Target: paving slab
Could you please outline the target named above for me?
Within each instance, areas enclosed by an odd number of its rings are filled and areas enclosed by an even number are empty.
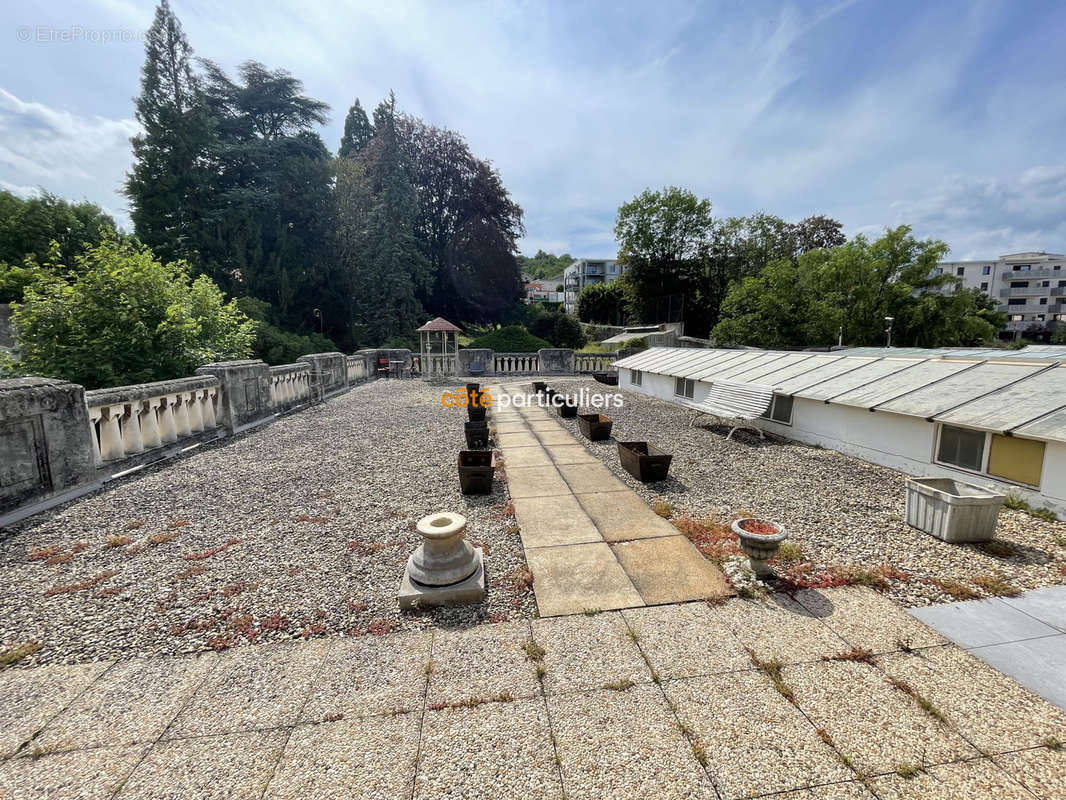
[[[544,650],[543,664],[546,670],[544,685],[547,694],[597,689],[619,681],[651,682],[651,674],[640,652],[632,639],[624,618],[618,613],[603,613],[590,616],[583,615],[534,620],[532,624],[533,638]]]
[[[418,749],[419,728],[422,714],[418,712],[405,714],[384,715],[312,725],[301,725],[294,729],[263,800],[386,800],[410,798]]]
[[[956,733],[943,725],[921,709],[913,699],[889,684],[883,672],[875,666],[865,663],[834,661],[785,667],[782,671],[783,680],[794,694],[797,705],[816,727],[826,731],[839,751],[850,757],[859,771],[865,774],[877,774],[895,771],[901,765],[921,766],[975,757],[980,754]]]
[[[302,722],[317,722],[340,714],[347,718],[421,709],[426,686],[425,666],[431,659],[432,632],[418,631],[375,636],[371,635],[335,640],[314,683],[301,715]]]
[[[642,685],[623,691],[606,690],[549,697],[548,701],[567,798],[654,798],[658,800],[714,800],[716,794],[708,777],[694,757],[659,689],[653,685]]]
[[[508,487],[511,498],[546,497],[570,495],[570,491],[559,472],[554,466],[524,467],[507,466],[506,471]]]
[[[285,643],[235,649],[225,653],[214,670],[165,733],[164,738],[207,735],[293,725],[308,695],[329,647],[329,640],[319,639],[293,645]]]
[[[702,556],[687,538],[679,534],[674,536],[643,539],[611,544],[612,551],[647,605],[726,597],[733,593],[722,572],[712,563]]]
[[[1001,598],[1004,603],[1037,619],[1045,624],[1062,631],[1066,632],[1066,585],[1046,587],[1026,592],[1016,597],[1007,597]]]
[[[995,756],[994,760],[1000,767],[1017,781],[1027,787],[1035,796],[1044,800],[1059,800],[1066,797],[1066,749],[1053,750],[1045,747],[1041,747]]]
[[[504,464],[508,470],[514,467],[551,466],[553,463],[545,449],[538,447],[520,447],[508,449],[503,455]]]
[[[136,768],[116,796],[116,800],[174,800],[178,798],[195,798],[199,800],[258,800],[269,782],[284,748],[288,731],[270,731],[196,737],[162,742],[155,745]]]
[[[976,648],[968,652],[1013,678],[1023,686],[1066,712],[1066,634],[1055,636]]]
[[[512,448],[525,447],[537,447],[539,443],[532,432],[523,430],[522,432],[510,433],[498,433],[495,437],[496,445],[505,451]]]
[[[495,435],[500,435],[520,433],[526,433],[530,431],[527,426],[523,421],[505,422],[497,422],[493,421],[491,425],[494,429]]]
[[[707,768],[720,794],[730,799],[804,788],[810,785],[849,780],[855,775],[818,736],[814,728],[802,713],[776,690],[769,678],[760,671],[750,670],[709,677],[680,679],[664,683],[663,688],[681,722],[695,733],[708,760]]]
[[[525,646],[530,640],[529,624],[523,621],[487,625],[479,625],[463,630],[441,630],[435,634],[433,649],[433,665],[426,702],[429,707],[444,703],[449,704],[490,699],[505,695],[512,698],[526,698],[540,695],[540,685],[535,674],[535,668],[526,655]]]
[[[0,759],[12,755],[113,664],[110,660],[79,665],[51,665],[28,669],[8,669],[0,672]]]
[[[603,541],[599,531],[573,495],[555,497],[521,498],[513,500],[516,519],[524,548],[530,548]]]
[[[882,800],[958,800],[962,798],[986,798],[998,800],[1032,800],[1032,795],[1020,784],[988,758],[969,761],[930,767],[909,778],[893,775],[874,779],[872,783],[874,790]]]
[[[829,784],[796,791],[788,792],[773,796],[772,800],[876,800],[875,796],[865,787],[857,781]]]
[[[951,646],[921,651],[916,654],[899,653],[878,657],[877,662],[888,674],[906,683],[943,713],[952,727],[986,753],[997,753],[1040,745],[1050,737],[1066,742],[1066,713],[1052,705],[970,654],[956,647]]]
[[[757,601],[734,599],[715,609],[732,633],[762,661],[776,660],[788,664],[821,660],[851,649],[847,643],[799,603],[785,594],[775,594],[765,600]]]
[[[1020,610],[1009,605],[998,597],[981,600],[937,605],[910,609],[910,613],[926,624],[962,647],[970,648],[1059,634],[1058,630]]]
[[[147,744],[133,747],[99,748],[48,755],[38,758],[18,758],[0,762],[0,798],[7,800],[109,800],[141,759],[148,748]]]
[[[215,653],[203,653],[195,656],[137,659],[117,663],[94,683],[43,730],[34,742],[35,746],[50,752],[91,747],[122,746],[154,741],[166,728],[191,696],[215,667],[219,659]]]
[[[490,703],[470,708],[450,708],[438,711],[427,711],[423,722],[419,761],[414,793],[415,800],[437,800],[441,798],[462,798],[466,800],[560,800],[564,797],[544,703],[540,697],[512,702]]]
[[[706,675],[752,668],[750,658],[739,641],[706,603],[694,602],[682,604],[630,609],[621,612],[638,639],[638,645],[654,670],[663,680]]]
[[[546,446],[551,445],[570,445],[575,443],[575,438],[565,429],[560,427],[556,430],[547,429],[537,431],[536,435],[542,445]]]
[[[850,644],[877,653],[891,652],[900,649],[901,645],[911,648],[918,648],[942,645],[948,643],[945,638],[920,622],[891,600],[866,587],[852,586],[821,589],[808,589],[796,593],[795,598],[809,611]]]
[[[562,445],[549,445],[545,447],[554,462],[558,464],[584,464],[599,463],[599,459],[579,444],[566,444]]]
[[[635,497],[639,497],[625,486],[610,470],[601,463],[590,464],[561,464],[557,467],[574,494],[580,494],[594,492],[605,492],[628,491]],[[573,439],[566,434],[572,444]]]
[[[640,606],[644,605],[642,598],[606,543],[605,542],[530,548],[526,550],[526,561],[534,577],[533,586],[540,616],[544,617]]]
[[[618,491],[585,493],[577,495],[579,503],[596,524],[604,539],[609,542],[624,541],[661,536],[673,536],[678,534],[677,529],[665,520],[654,513],[636,493],[624,487]]]
[[[537,419],[528,422],[529,428],[536,432],[553,432],[566,430],[560,423],[550,419]]]

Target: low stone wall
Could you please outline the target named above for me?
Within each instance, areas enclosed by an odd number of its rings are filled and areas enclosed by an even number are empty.
[[[344,353],[336,352],[301,355],[297,360],[310,364],[313,390],[319,398],[324,398],[340,392],[347,388],[347,358]]]
[[[538,349],[539,375],[570,375],[575,373],[574,351],[571,349],[551,348]]]
[[[458,370],[458,377],[473,377],[492,376],[496,375],[494,351],[490,349],[474,348],[460,350],[457,356]]]
[[[215,376],[222,387],[222,403],[218,410],[218,422],[226,427],[230,433],[237,433],[262,423],[273,417],[271,404],[271,378],[269,366],[261,360],[242,360],[207,364],[197,369],[195,374]]]

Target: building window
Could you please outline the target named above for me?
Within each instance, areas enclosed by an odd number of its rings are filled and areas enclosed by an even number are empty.
[[[1027,281],[1010,281],[1010,288],[1029,288],[1029,282]]]
[[[1047,299],[1046,297],[1043,297],[1039,298],[1039,304],[1042,305],[1046,305],[1047,303]]]
[[[638,370],[634,370],[630,369],[630,384],[636,386],[642,385],[642,371]]]
[[[774,394],[770,408],[760,416],[767,419],[787,425],[792,425],[793,397],[789,396]]]
[[[1015,482],[1035,486],[1040,485],[1045,448],[1045,442],[993,434],[991,438],[987,474]]]
[[[1013,265],[1013,271],[1017,272],[1022,271],[1027,272],[1031,270],[1031,265],[1026,264],[1026,265]]]
[[[991,274],[991,266],[983,266],[982,271],[982,275],[987,276]]]
[[[613,275],[616,271],[616,265],[614,264],[610,264],[608,268],[609,272]]]
[[[950,426],[942,425],[940,431],[940,437],[937,454],[937,461],[954,466],[973,471],[981,471],[983,465],[984,445],[986,436],[984,432]]]
[[[1025,305],[1027,301],[1025,298],[1010,298],[1008,301],[1008,305]]]
[[[1024,320],[1024,315],[1019,314],[1010,315],[1009,320],[1017,322]]]
[[[675,386],[674,395],[682,397],[692,399],[694,395],[694,380],[679,377],[675,379]]]
[[[981,282],[980,287],[981,291],[985,291],[987,292],[989,286],[988,282]]]
[[[943,273],[943,268],[939,267],[936,267],[934,271],[935,275],[942,275]]]
[[[1045,288],[1050,286],[1050,281],[1045,280],[1040,283],[1041,287]]]
[[[965,271],[965,267],[957,267],[956,270],[956,275],[959,276],[963,276]]]

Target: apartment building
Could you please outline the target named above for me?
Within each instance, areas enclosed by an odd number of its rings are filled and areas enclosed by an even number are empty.
[[[1047,338],[1058,325],[1066,322],[1066,255],[1041,252],[1024,252],[1000,256],[997,260],[940,262],[936,268],[936,274],[948,274],[959,278],[965,286],[986,292],[1008,316],[1006,326],[1001,332],[1001,337],[1008,340],[1024,336],[1037,339]]]
[[[623,274],[624,268],[616,260],[606,259],[581,259],[572,263],[564,272],[564,308],[569,313],[576,313],[577,296],[585,286],[595,283],[611,283]]]

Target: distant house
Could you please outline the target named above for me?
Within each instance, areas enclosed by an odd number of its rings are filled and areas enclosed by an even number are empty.
[[[611,283],[624,273],[624,267],[613,259],[579,259],[566,268],[564,275],[565,296],[564,303],[565,310],[569,313],[576,313],[577,296],[585,286],[596,283]]]
[[[558,291],[558,287],[564,283],[564,275],[540,279],[530,279],[525,282],[525,303],[549,302],[558,303],[563,302],[563,292]]]

